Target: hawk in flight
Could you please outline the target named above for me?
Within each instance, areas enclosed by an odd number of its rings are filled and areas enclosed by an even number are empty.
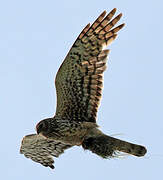
[[[20,153],[24,154],[28,158],[30,158],[34,161],[40,163],[44,166],[54,168],[53,164],[54,162],[53,157],[57,157],[64,152],[64,150],[76,145],[81,146],[85,149],[89,150],[98,155],[104,158],[114,157],[117,151],[128,153],[139,157],[146,155],[146,148],[142,146],[123,141],[107,135],[100,131],[96,122],[97,112],[102,93],[103,79],[103,74],[106,68],[107,57],[109,53],[109,49],[103,49],[110,44],[117,36],[118,31],[123,28],[124,24],[122,24],[114,28],[115,24],[121,19],[122,13],[112,19],[117,9],[113,9],[107,16],[105,10],[95,21],[92,25],[88,24],[79,35],[59,69],[55,81],[57,96],[57,105],[55,117],[45,119],[39,122],[36,126],[37,134],[28,135],[23,138],[20,150]]]

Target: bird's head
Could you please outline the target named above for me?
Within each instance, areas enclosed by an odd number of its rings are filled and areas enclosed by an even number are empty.
[[[37,134],[41,134],[45,136],[50,133],[51,125],[52,118],[48,118],[46,119],[45,119],[39,122],[36,126],[36,128]]]

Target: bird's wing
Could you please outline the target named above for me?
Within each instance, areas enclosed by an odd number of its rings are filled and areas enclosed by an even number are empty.
[[[57,104],[56,115],[57,115],[63,118],[79,121],[96,122],[96,116],[101,97],[103,82],[103,73],[106,68],[106,60],[109,50],[102,50],[107,46],[116,38],[117,34],[116,33],[125,25],[122,24],[113,29],[113,27],[121,18],[122,14],[120,14],[113,19],[112,18],[116,11],[114,8],[110,13],[106,15],[106,10],[101,14],[92,25],[88,24],[82,31],[73,45],[65,59],[59,69],[55,80],[57,96]]]
[[[72,147],[72,146],[64,144],[63,143],[54,141],[44,137],[42,135],[32,134],[24,137],[21,144],[20,152],[22,155],[23,153],[25,157],[32,159],[32,160],[41,164],[46,167],[50,167],[50,168],[54,169],[54,165],[53,164],[54,162],[53,157],[57,157],[64,152],[64,150],[68,149],[68,148]]]

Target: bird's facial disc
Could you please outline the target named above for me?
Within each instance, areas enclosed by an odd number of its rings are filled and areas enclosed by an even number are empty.
[[[37,134],[42,133],[40,134],[46,135],[46,134],[48,131],[48,122],[45,120],[43,120],[39,122],[36,126],[36,128]]]

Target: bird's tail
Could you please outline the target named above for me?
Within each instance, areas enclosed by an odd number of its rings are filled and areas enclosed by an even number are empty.
[[[145,155],[147,151],[145,147],[140,145],[133,144],[119,139],[117,139],[113,137],[108,136],[102,133],[100,135],[96,136],[90,136],[85,138],[82,144],[82,147],[87,150],[89,150],[98,155],[104,158],[107,158],[114,157],[117,151],[123,152],[136,156],[140,157]]]

